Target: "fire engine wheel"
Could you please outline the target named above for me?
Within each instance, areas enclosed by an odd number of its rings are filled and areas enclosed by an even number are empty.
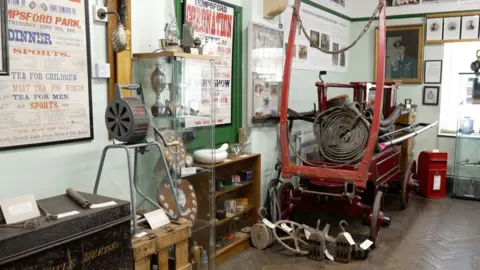
[[[304,236],[304,228],[301,224],[288,220],[280,220],[275,223],[275,227],[273,230],[274,236],[278,243],[279,243],[287,249],[299,255],[308,255],[308,243],[301,238]],[[279,236],[280,232],[283,232],[280,234],[286,236]]]
[[[294,188],[293,184],[289,182],[286,182],[282,184],[279,188],[277,197],[280,208],[280,219],[283,220],[287,220],[291,219],[293,208],[293,204],[292,200],[294,189]]]
[[[383,193],[382,191],[378,191],[375,197],[374,203],[372,207],[371,217],[370,222],[370,240],[373,242],[372,247],[373,249],[376,245],[378,240],[379,232],[381,225],[379,219],[379,218],[381,214],[381,210],[383,207]]]
[[[413,179],[412,178],[416,171],[416,162],[417,161],[414,160],[410,161],[405,171],[404,176],[402,181],[401,192],[401,209],[406,209],[408,206],[410,202],[412,196],[413,184]]]

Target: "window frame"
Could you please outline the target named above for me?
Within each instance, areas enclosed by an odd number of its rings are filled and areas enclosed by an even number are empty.
[[[450,67],[454,64],[449,60],[456,58],[451,55],[451,48],[448,47],[457,44],[467,44],[464,42],[456,42],[454,43],[450,43],[444,45],[443,50],[442,80],[440,94],[439,118],[439,122],[437,134],[438,137],[457,138],[457,132],[452,133],[446,132],[442,132],[442,130],[449,130],[444,128],[452,125],[454,123],[448,123],[448,121],[452,119],[443,120],[442,118],[449,114],[450,111],[445,112],[445,106],[453,106],[446,100],[451,100],[451,96],[457,93],[455,90],[464,90],[458,89],[458,85],[454,85],[456,81],[453,76],[458,76],[462,73],[469,73],[464,70],[458,71],[452,71]],[[454,111],[456,120],[455,125],[458,128],[459,103]],[[470,42],[477,44],[471,47],[478,47],[479,43],[478,41],[474,41]],[[450,53],[449,59],[446,58],[447,48]],[[447,91],[448,88],[450,91]],[[455,91],[454,93],[451,91]]]

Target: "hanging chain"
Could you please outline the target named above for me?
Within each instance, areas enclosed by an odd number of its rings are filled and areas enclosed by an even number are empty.
[[[368,22],[360,33],[358,37],[348,46],[339,50],[335,51],[333,51],[327,50],[317,46],[317,45],[313,43],[311,37],[308,35],[306,30],[301,19],[299,12],[293,7],[292,6],[295,16],[296,14],[297,19],[297,23],[298,25],[301,29],[304,35],[310,43],[312,47],[317,49],[326,54],[338,54],[346,52],[348,50],[357,44],[357,43],[366,33],[369,29],[372,23],[376,20],[377,16],[382,8],[383,4],[381,0],[379,3],[373,13]]]

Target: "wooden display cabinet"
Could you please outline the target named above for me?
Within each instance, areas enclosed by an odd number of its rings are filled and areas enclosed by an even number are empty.
[[[210,220],[210,213],[215,214],[217,209],[224,209],[224,202],[229,199],[248,198],[248,206],[242,211],[237,212],[232,216],[221,220],[215,219],[215,230],[216,239],[241,231],[242,228],[253,226],[258,220],[258,210],[260,206],[261,174],[261,155],[247,153],[236,157],[228,158],[226,161],[215,165],[195,165],[202,168],[207,172],[215,170],[215,179],[211,179],[211,173],[198,173],[187,178],[194,187],[197,195],[199,204],[198,207],[197,222],[192,229],[192,240],[196,242],[201,246],[210,247],[208,229],[208,224],[203,224],[200,220]],[[249,233],[241,237],[234,238],[231,241],[223,240],[223,246],[215,248],[216,264],[221,264],[249,247],[249,240],[250,236]],[[210,191],[213,184],[221,179],[237,174],[245,170],[252,171],[252,180],[248,182],[242,182],[241,186],[235,186],[219,191]],[[220,242],[217,240],[214,246]]]

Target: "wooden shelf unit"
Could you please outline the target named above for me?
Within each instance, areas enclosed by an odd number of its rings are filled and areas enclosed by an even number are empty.
[[[243,198],[248,198],[248,205],[242,212],[237,212],[234,216],[226,218],[222,220],[218,220],[211,226],[215,226],[215,233],[217,237],[233,233],[246,226],[253,226],[258,220],[258,210],[260,206],[261,176],[261,158],[260,154],[246,153],[237,157],[228,157],[226,161],[213,165],[196,164],[195,166],[207,169],[196,174],[187,177],[194,188],[199,202],[203,202],[199,205],[197,219],[208,220],[213,204],[216,208],[224,209],[224,200],[230,199]],[[236,239],[216,251],[216,264],[221,264],[249,247],[249,235]],[[240,186],[235,186],[219,191],[211,191],[212,180],[216,181],[239,173],[245,170],[252,171],[252,181],[246,182],[242,182]],[[209,237],[204,230],[198,230],[192,229],[192,240],[205,247],[209,246]],[[211,169],[215,169],[215,175],[216,179],[211,179]],[[211,214],[215,215],[215,212]]]

